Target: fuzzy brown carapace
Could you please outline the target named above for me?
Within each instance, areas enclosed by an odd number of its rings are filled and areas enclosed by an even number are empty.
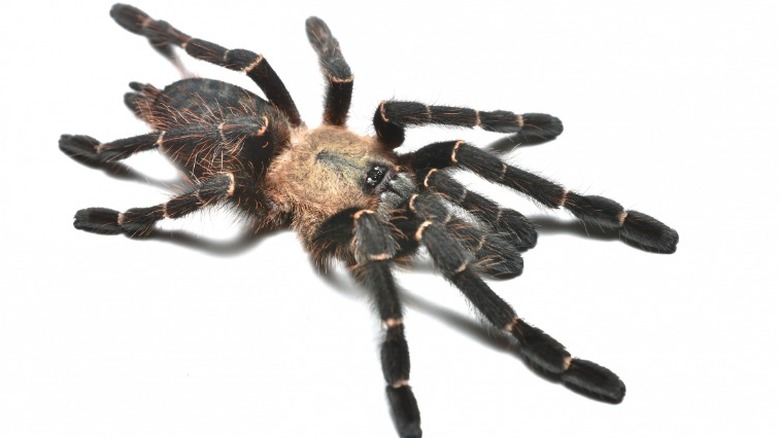
[[[572,357],[558,341],[524,321],[481,278],[514,278],[523,268],[521,253],[536,244],[537,235],[532,223],[516,210],[505,208],[468,189],[451,176],[450,169],[462,168],[500,185],[507,186],[549,208],[564,207],[587,226],[600,228],[633,246],[656,253],[674,253],[678,239],[677,232],[648,215],[630,210],[607,198],[576,194],[549,180],[506,163],[489,152],[459,140],[430,144],[404,154],[396,154],[407,127],[429,125],[468,127],[509,134],[517,144],[534,144],[552,140],[562,132],[560,120],[547,114],[488,111],[393,100],[381,102],[374,117],[375,136],[357,135],[346,128],[354,78],[335,38],[321,18],[308,18],[305,28],[327,83],[322,124],[310,130],[304,123],[288,90],[263,56],[244,49],[229,49],[188,35],[132,6],[117,4],[110,14],[126,30],[146,37],[152,47],[184,71],[176,50],[184,50],[189,56],[245,73],[261,88],[265,98],[237,86],[215,80],[196,78],[182,79],[162,89],[133,81],[124,103],[150,126],[152,132],[106,143],[84,135],[62,135],[59,148],[75,160],[92,167],[116,166],[116,162],[142,150],[158,149],[179,168],[192,186],[163,204],[121,212],[105,208],[88,208],[76,212],[74,227],[88,232],[140,236],[150,234],[159,220],[179,218],[207,206],[231,204],[255,222],[257,229],[289,228],[296,232],[318,267],[327,266],[332,259],[344,261],[357,281],[370,291],[384,328],[381,359],[390,411],[400,437],[421,437],[419,410],[409,382],[410,364],[401,306],[391,268],[424,246],[439,271],[471,302],[479,315],[512,340],[527,362],[580,393],[615,403],[622,401],[626,387],[614,373],[590,361]]]
[[[387,169],[386,178],[396,172],[397,167],[393,156],[382,148],[375,138],[357,135],[341,127],[323,125],[311,130],[300,128],[293,133],[289,147],[284,149],[269,167],[266,185],[270,198],[280,211],[292,213],[292,228],[301,236],[304,242],[311,242],[314,232],[322,222],[340,211],[356,206],[376,211],[380,202],[376,190],[366,190],[365,185],[368,170],[375,166]]]

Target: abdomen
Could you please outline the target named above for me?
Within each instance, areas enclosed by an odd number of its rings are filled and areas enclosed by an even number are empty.
[[[161,133],[157,146],[183,171],[196,178],[224,172],[239,172],[261,178],[269,162],[289,140],[289,124],[284,115],[262,98],[242,88],[216,80],[196,78],[178,81],[166,87],[162,91],[131,93],[126,97],[126,101],[136,114]]]

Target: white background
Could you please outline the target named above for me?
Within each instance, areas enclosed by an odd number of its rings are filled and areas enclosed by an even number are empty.
[[[393,97],[434,103],[556,114],[566,127],[558,141],[510,153],[511,162],[550,177],[576,191],[607,196],[665,221],[681,233],[676,255],[644,254],[617,241],[588,235],[564,212],[547,212],[504,190],[477,182],[474,187],[530,215],[539,225],[539,245],[526,256],[526,273],[516,280],[489,283],[529,321],[561,340],[574,354],[609,366],[625,380],[629,392],[620,406],[594,402],[535,375],[500,340],[487,335],[457,291],[436,275],[426,259],[398,276],[407,304],[407,332],[412,355],[412,378],[427,437],[522,436],[541,437],[777,436],[779,427],[777,216],[780,20],[776,2],[597,1],[593,2],[370,2],[220,1],[138,2],[137,6],[195,36],[264,53],[285,82],[310,126],[318,123],[323,81],[302,27],[306,16],[317,14],[330,23],[357,78],[350,124],[359,133],[370,133],[373,110],[381,99]],[[139,37],[122,30],[108,17],[109,2],[30,2],[2,13],[2,213],[0,217],[0,437],[393,437],[377,350],[382,330],[367,301],[341,269],[328,278],[316,274],[292,232],[251,239],[242,238],[238,219],[219,209],[163,225],[172,237],[143,240],[93,235],[72,229],[72,214],[82,207],[103,206],[121,210],[163,202],[174,187],[177,173],[155,151],[127,161],[146,178],[121,180],[77,164],[59,152],[56,141],[61,133],[88,134],[105,141],[147,132],[121,103],[129,80],[165,86],[178,74]],[[460,137],[485,146],[499,137],[471,130],[418,129],[409,135],[409,147]],[[191,70],[255,89],[247,77],[184,58]]]

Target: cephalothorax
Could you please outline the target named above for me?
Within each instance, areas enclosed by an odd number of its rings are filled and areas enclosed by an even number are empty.
[[[592,362],[572,357],[558,341],[525,322],[480,278],[484,275],[511,279],[522,272],[521,252],[536,245],[536,230],[520,212],[502,207],[463,186],[450,175],[449,169],[461,168],[522,193],[550,208],[564,207],[586,224],[614,232],[628,244],[653,252],[673,253],[678,241],[677,232],[646,214],[628,210],[606,197],[580,195],[543,178],[506,163],[492,154],[460,140],[431,144],[402,155],[393,151],[403,143],[405,128],[429,124],[468,127],[517,135],[527,144],[552,140],[563,131],[559,119],[545,114],[491,111],[390,100],[380,103],[373,118],[376,136],[360,136],[345,128],[352,92],[353,76],[333,35],[323,21],[313,16],[306,21],[307,36],[318,55],[327,84],[322,125],[307,129],[287,89],[263,56],[241,49],[228,49],[191,36],[130,6],[117,4],[110,14],[123,28],[147,38],[154,48],[184,71],[173,49],[177,46],[196,58],[245,73],[262,89],[265,99],[234,85],[208,79],[186,78],[161,89],[134,82],[124,101],[135,114],[149,124],[153,132],[106,143],[81,135],[62,135],[59,148],[77,161],[92,166],[105,166],[143,150],[158,149],[182,170],[192,187],[163,204],[120,212],[99,207],[77,211],[74,224],[77,229],[104,234],[147,235],[158,220],[181,217],[209,205],[231,203],[252,219],[257,230],[292,228],[321,268],[334,258],[349,264],[352,275],[370,292],[384,327],[381,360],[391,412],[399,434],[404,437],[421,436],[419,411],[409,383],[410,364],[400,303],[392,272],[393,264],[425,247],[440,272],[466,296],[483,318],[514,341],[527,361],[576,390],[614,403],[622,400],[626,387],[614,373]]]

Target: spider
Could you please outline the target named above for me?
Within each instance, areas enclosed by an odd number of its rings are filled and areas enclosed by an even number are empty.
[[[438,271],[467,297],[480,316],[514,342],[528,363],[579,392],[617,404],[624,398],[625,385],[613,372],[592,362],[573,357],[560,342],[525,321],[483,281],[483,276],[506,278],[519,276],[523,268],[521,253],[537,244],[535,227],[520,212],[503,207],[464,186],[450,175],[452,169],[466,169],[489,181],[512,188],[548,208],[566,208],[586,225],[613,231],[627,244],[652,252],[674,253],[679,235],[660,221],[603,197],[578,194],[544,178],[511,165],[484,150],[460,140],[435,143],[401,155],[393,151],[404,143],[405,128],[428,125],[467,127],[520,136],[526,144],[554,140],[562,131],[561,121],[547,114],[493,111],[392,100],[380,102],[372,120],[377,135],[357,135],[346,128],[354,77],[325,21],[313,16],[306,21],[306,32],[327,83],[321,125],[311,129],[304,124],[290,94],[265,57],[244,49],[230,49],[190,36],[132,6],[116,4],[109,13],[120,26],[147,39],[153,48],[186,73],[175,48],[183,49],[189,56],[247,74],[263,91],[265,99],[235,85],[209,79],[185,78],[162,89],[133,81],[124,101],[134,114],[149,124],[153,132],[105,143],[84,135],[62,135],[58,146],[67,156],[92,167],[108,166],[143,150],[158,149],[179,168],[191,186],[164,204],[121,212],[105,208],[86,208],[75,213],[74,227],[99,234],[149,235],[159,220],[179,218],[214,204],[231,204],[251,219],[256,230],[293,229],[319,269],[326,269],[334,259],[346,263],[353,278],[370,292],[384,330],[380,355],[391,416],[400,437],[421,437],[419,408],[410,385],[410,362],[399,295],[392,270],[425,246]]]

